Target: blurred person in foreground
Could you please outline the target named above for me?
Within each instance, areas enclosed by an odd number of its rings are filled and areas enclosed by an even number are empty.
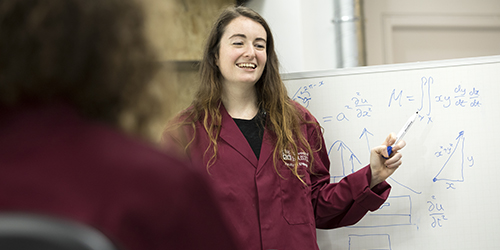
[[[147,130],[149,119],[162,112],[150,91],[152,77],[157,73],[157,61],[144,33],[144,14],[140,1],[126,0],[7,0],[0,3],[0,212],[36,213],[73,220],[92,226],[105,234],[119,247],[130,250],[175,249],[236,249],[204,177],[189,166],[159,151],[149,142],[140,136]],[[126,113],[129,123],[127,133],[121,124]]]

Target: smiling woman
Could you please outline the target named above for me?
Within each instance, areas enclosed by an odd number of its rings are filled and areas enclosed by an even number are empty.
[[[220,44],[219,53],[216,59],[216,63],[223,77],[222,84],[224,91],[222,95],[226,109],[230,113],[232,117],[238,118],[251,119],[257,114],[258,110],[254,85],[259,79],[265,67],[267,59],[266,50],[266,43],[267,33],[263,26],[249,18],[241,16],[236,18],[230,22],[220,39]],[[243,109],[239,108],[244,105]]]
[[[205,168],[211,178],[224,212],[233,229],[246,249],[318,249],[315,228],[332,228],[354,224],[364,216],[368,210],[376,210],[388,197],[390,186],[384,181],[401,163],[401,154],[397,151],[405,145],[401,144],[394,147],[395,151],[387,161],[381,155],[387,155],[385,148],[396,140],[390,135],[383,144],[373,150],[371,164],[338,183],[330,184],[329,161],[320,126],[314,117],[303,107],[289,98],[279,73],[279,65],[274,46],[274,41],[270,28],[260,15],[247,7],[233,7],[225,10],[216,22],[208,38],[200,68],[200,86],[191,106],[182,112],[169,124],[162,137],[164,147],[187,157],[196,167]]]

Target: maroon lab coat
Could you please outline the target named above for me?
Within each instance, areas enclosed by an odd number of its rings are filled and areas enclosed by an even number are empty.
[[[203,249],[226,249],[231,250],[237,248],[233,243],[216,204],[204,177],[183,163],[168,156],[148,144],[101,123],[90,121],[79,116],[70,107],[58,104],[43,107],[31,106],[19,108],[0,108],[0,212],[25,212],[59,216],[88,224],[100,230],[121,247],[128,250]]]
[[[313,169],[314,175],[309,173],[306,166],[311,157],[307,154],[299,155],[300,173],[304,175],[307,185],[302,184],[286,167],[284,162],[277,160],[277,166],[282,176],[278,175],[273,164],[273,138],[269,130],[265,130],[259,160],[255,155],[246,139],[221,103],[222,125],[218,142],[218,153],[215,163],[206,170],[208,159],[214,154],[211,148],[205,153],[210,142],[201,122],[196,123],[195,138],[190,147],[188,154],[194,165],[204,169],[212,180],[218,199],[222,202],[223,211],[230,222],[233,230],[244,244],[244,249],[314,250],[318,248],[316,240],[316,228],[328,229],[355,224],[369,211],[377,210],[389,196],[390,186],[384,181],[370,190],[371,171],[368,166],[344,178],[338,183],[330,184],[329,169],[330,165],[324,141],[318,137],[317,126],[313,124],[303,124],[302,130],[311,146],[322,142],[321,150],[314,153]],[[317,121],[308,111],[295,101],[306,121]],[[165,132],[163,138],[164,143],[174,140]],[[192,128],[185,126],[185,132],[192,135]],[[285,156],[290,157],[286,152]]]

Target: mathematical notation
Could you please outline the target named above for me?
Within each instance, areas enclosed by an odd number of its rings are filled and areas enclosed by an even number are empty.
[[[338,122],[345,121],[350,121],[350,119],[361,118],[370,118],[373,111],[373,106],[367,99],[363,98],[361,92],[356,92],[354,96],[349,100],[351,101],[344,106],[344,112],[341,112],[336,115],[335,120],[340,121]],[[323,116],[323,122],[328,122],[333,120],[333,116]]]
[[[443,108],[449,108],[453,105],[457,107],[469,107],[473,108],[481,106],[479,90],[474,87],[469,91],[463,85],[459,85],[453,89],[453,95],[439,95],[435,96],[435,101],[438,103],[442,103]]]
[[[299,88],[292,97],[292,100],[296,101],[300,103],[305,107],[307,108],[309,105],[312,98],[310,91],[316,88],[318,88],[324,85],[324,81],[319,81],[321,82],[312,83],[299,87]]]
[[[439,203],[434,195],[433,195],[430,200],[427,201],[428,207],[429,216],[431,219],[431,224],[430,224],[432,228],[438,228],[443,227],[444,223],[448,219],[445,214],[445,210],[443,205]]]

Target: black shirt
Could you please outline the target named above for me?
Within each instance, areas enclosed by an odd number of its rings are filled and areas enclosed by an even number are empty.
[[[262,144],[265,118],[265,114],[258,113],[255,117],[250,120],[239,119],[233,118],[233,119],[247,140],[252,149],[256,156],[258,160],[259,158],[260,152]]]

